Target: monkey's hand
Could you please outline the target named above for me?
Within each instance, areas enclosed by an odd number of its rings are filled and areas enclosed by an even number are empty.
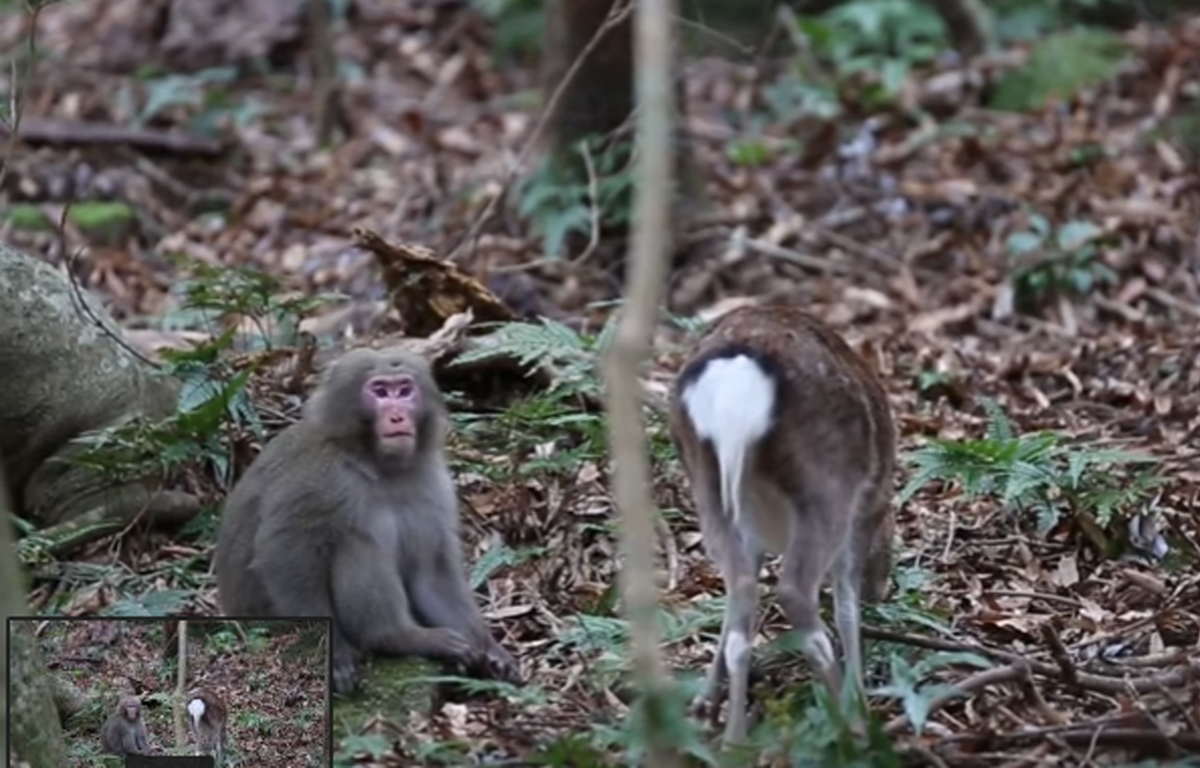
[[[510,652],[497,642],[492,639],[487,656],[487,668],[490,676],[518,686],[523,686],[525,682],[521,675],[519,665]]]
[[[501,645],[493,639],[489,637],[486,644],[484,654],[480,664],[473,669],[479,677],[494,679],[520,686],[525,685],[520,673],[519,666],[513,656]]]

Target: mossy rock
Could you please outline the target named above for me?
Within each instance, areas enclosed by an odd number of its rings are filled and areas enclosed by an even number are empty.
[[[428,712],[432,705],[434,689],[431,683],[413,682],[416,678],[437,676],[443,673],[437,664],[420,658],[374,657],[362,665],[359,686],[350,697],[335,696],[333,700],[334,739],[340,740],[355,734],[367,722],[378,715],[400,723],[412,711]]]
[[[67,218],[84,233],[90,243],[97,245],[116,246],[122,243],[137,232],[138,222],[136,211],[126,203],[115,201],[88,201],[78,203],[68,208]]]
[[[3,214],[3,219],[11,223],[15,230],[31,232],[46,232],[53,231],[55,227],[53,222],[49,219],[39,206],[26,203],[19,203],[11,206]]]

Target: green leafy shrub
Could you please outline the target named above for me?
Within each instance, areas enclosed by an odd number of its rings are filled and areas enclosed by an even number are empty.
[[[766,95],[776,113],[787,120],[803,115],[829,119],[840,115],[842,95],[853,92],[855,100],[868,105],[893,104],[914,67],[932,62],[939,52],[948,47],[948,36],[940,16],[927,4],[913,0],[855,0],[837,6],[817,16],[794,17],[790,35],[800,53],[795,57],[793,69],[771,85]]]
[[[525,57],[535,55],[541,51],[543,22],[542,3],[538,0],[473,0],[472,5],[493,24],[493,52],[499,59],[510,56]]]
[[[567,162],[560,158],[546,158],[534,173],[520,183],[518,213],[529,221],[535,233],[541,237],[545,255],[551,258],[560,257],[571,236],[588,238],[600,234],[595,229],[624,228],[630,223],[632,208],[632,180],[629,143],[621,141],[602,149],[600,139],[584,139],[574,146],[580,162]]]
[[[187,349],[162,349],[163,374],[182,382],[175,412],[164,420],[135,420],[76,438],[84,448],[76,460],[114,478],[125,478],[157,474],[163,476],[187,469],[206,470],[227,488],[233,481],[233,438],[242,429],[262,440],[266,435],[246,388],[257,367],[255,357],[236,359],[232,349],[237,329],[234,325],[209,340]],[[178,284],[183,309],[163,320],[167,326],[212,329],[227,315],[248,318],[261,332],[247,341],[249,348],[268,348],[282,340],[294,340],[300,320],[330,298],[330,294],[313,297],[290,295],[267,273],[252,269],[189,264],[184,267],[191,275]]]
[[[1134,469],[1139,465],[1157,462],[1152,457],[1115,450],[1095,449],[1066,443],[1061,435],[1046,430],[1019,437],[999,405],[990,399],[981,400],[989,415],[989,424],[984,438],[960,440],[933,440],[907,457],[914,474],[899,496],[901,505],[932,480],[957,484],[968,497],[995,496],[1006,510],[1035,513],[1038,533],[1045,535],[1066,515],[1088,516],[1101,527],[1108,527],[1113,518],[1145,503],[1151,491],[1163,482],[1154,469]]]
[[[1127,45],[1118,35],[1104,30],[1077,28],[1050,34],[1034,43],[1027,62],[1021,67],[1006,73],[997,84],[990,97],[990,106],[1000,110],[1021,111],[1040,109],[1054,99],[1070,100],[1082,89],[1094,86],[1113,77],[1127,55]]]
[[[1011,278],[1018,305],[1026,309],[1036,309],[1058,295],[1079,296],[1088,294],[1098,284],[1116,284],[1119,275],[1097,258],[1097,244],[1104,234],[1100,227],[1088,221],[1071,221],[1056,229],[1040,213],[1030,216],[1030,230],[1012,233],[1005,244],[1012,264]]]

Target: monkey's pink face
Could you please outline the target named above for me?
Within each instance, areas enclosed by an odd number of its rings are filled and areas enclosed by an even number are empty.
[[[137,720],[140,714],[140,704],[136,702],[129,702],[124,705],[124,715],[126,719],[132,722]]]
[[[407,374],[373,376],[365,384],[363,390],[363,400],[368,412],[375,414],[375,429],[378,446],[383,453],[409,455],[415,450],[417,436],[417,418],[421,404],[420,388],[415,379]]]

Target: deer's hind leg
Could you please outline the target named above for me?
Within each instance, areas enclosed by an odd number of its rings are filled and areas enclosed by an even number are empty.
[[[802,649],[817,674],[829,688],[836,701],[840,701],[842,675],[830,633],[820,614],[820,590],[827,576],[837,567],[847,565],[843,555],[850,533],[850,509],[843,494],[830,484],[808,477],[803,490],[793,494],[794,508],[777,589],[778,598],[785,614],[800,638]],[[839,633],[845,628],[858,627],[857,588],[852,581],[845,579],[839,567],[835,588]]]

